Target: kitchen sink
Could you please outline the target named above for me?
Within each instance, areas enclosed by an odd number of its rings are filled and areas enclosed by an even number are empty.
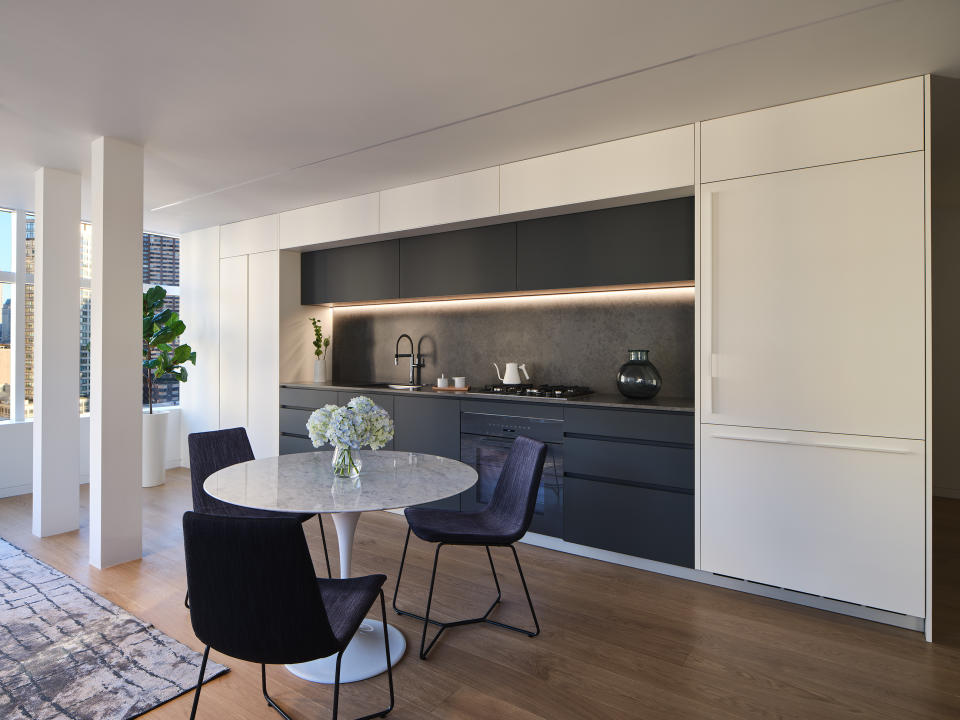
[[[384,383],[366,383],[356,384],[355,387],[364,388],[381,388],[405,390],[418,390],[422,388],[422,385],[414,385],[398,383]]]

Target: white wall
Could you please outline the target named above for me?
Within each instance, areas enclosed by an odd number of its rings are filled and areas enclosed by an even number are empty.
[[[3,460],[0,470],[0,497],[8,497],[32,492],[32,451],[33,425],[32,421],[0,424],[0,456]],[[171,408],[167,426],[165,467],[169,469],[184,466],[181,460],[181,415],[180,408]],[[80,428],[80,443],[79,462],[80,484],[88,483],[89,479],[89,415],[78,417]]]

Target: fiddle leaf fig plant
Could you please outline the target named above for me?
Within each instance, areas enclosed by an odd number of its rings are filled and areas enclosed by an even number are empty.
[[[143,292],[143,367],[150,412],[153,413],[153,380],[169,375],[181,383],[187,381],[188,373],[184,363],[189,361],[196,366],[196,352],[187,344],[173,346],[186,329],[185,324],[172,309],[163,307],[166,296],[166,290],[158,285]]]

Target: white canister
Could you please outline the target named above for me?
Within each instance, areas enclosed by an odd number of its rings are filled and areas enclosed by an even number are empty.
[[[466,377],[463,376],[453,377],[454,383],[454,388],[466,388]]]

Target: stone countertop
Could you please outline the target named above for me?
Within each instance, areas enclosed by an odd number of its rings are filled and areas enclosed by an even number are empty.
[[[595,393],[571,399],[543,398],[486,393],[472,390],[468,392],[436,391],[427,386],[419,390],[394,389],[383,386],[358,385],[327,383],[316,383],[308,381],[282,382],[281,386],[290,388],[383,394],[427,396],[441,398],[487,400],[514,402],[558,404],[573,407],[607,407],[611,408],[683,412],[693,413],[694,409],[694,400],[690,398],[657,397],[645,400],[628,399],[618,394],[609,394]]]

